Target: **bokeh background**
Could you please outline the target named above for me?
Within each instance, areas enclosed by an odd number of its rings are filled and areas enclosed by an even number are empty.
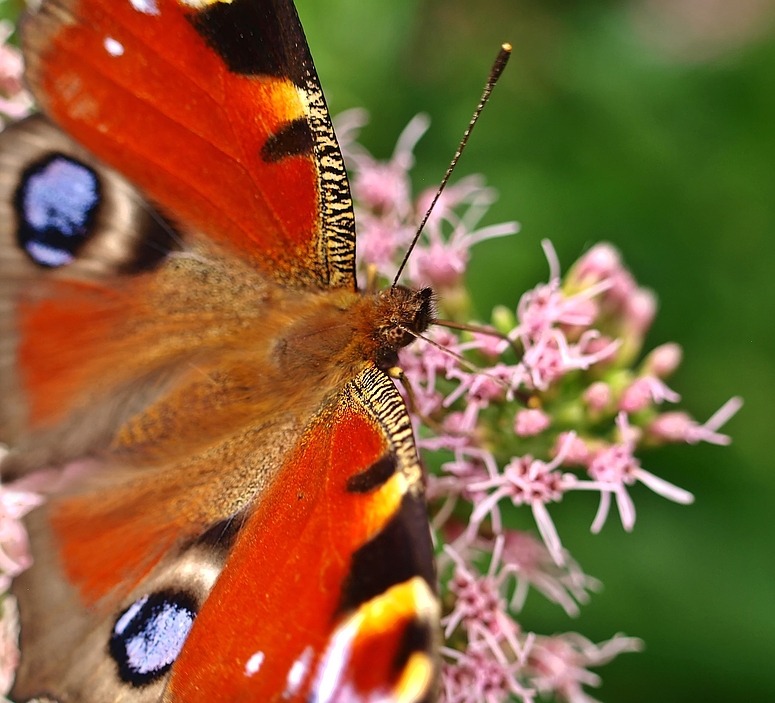
[[[775,473],[773,469],[775,386],[775,4],[771,0],[328,0],[296,0],[333,113],[359,105],[372,112],[362,140],[376,155],[387,158],[402,127],[420,110],[431,114],[432,128],[417,148],[416,186],[437,184],[477,100],[492,59],[503,40],[515,45],[513,58],[461,161],[458,176],[481,171],[502,194],[486,222],[519,219],[523,231],[515,237],[482,243],[474,251],[469,277],[481,318],[497,303],[515,306],[520,294],[548,276],[539,240],[551,238],[566,269],[590,244],[607,239],[620,249],[640,283],[657,291],[661,306],[648,346],[674,339],[685,348],[685,362],[670,384],[684,396],[684,406],[703,422],[731,395],[741,394],[747,404],[726,428],[735,438],[731,448],[682,446],[643,455],[644,467],[695,493],[696,503],[688,508],[665,501],[639,486],[633,491],[639,515],[634,532],[627,536],[613,517],[598,537],[587,532],[597,504],[593,495],[572,494],[552,510],[564,542],[585,569],[606,585],[575,622],[533,592],[523,613],[522,624],[543,634],[574,629],[597,641],[621,631],[645,639],[645,652],[626,655],[600,670],[605,684],[595,695],[607,703],[775,701]]]
[[[600,671],[605,683],[595,695],[608,703],[775,701],[775,474],[772,461],[775,411],[775,285],[775,0],[296,0],[333,113],[356,106],[369,108],[372,118],[362,140],[377,156],[388,157],[401,128],[419,111],[429,112],[434,124],[417,149],[416,186],[437,184],[477,101],[489,66],[503,40],[514,44],[514,56],[460,164],[457,177],[480,171],[502,194],[486,221],[520,220],[520,235],[478,245],[468,275],[481,318],[498,302],[514,307],[521,293],[548,276],[539,241],[551,237],[565,269],[587,248],[601,239],[615,243],[640,282],[658,292],[662,307],[649,338],[649,347],[672,339],[682,344],[687,358],[670,384],[684,396],[684,405],[702,422],[733,394],[743,395],[747,404],[726,428],[735,438],[731,447],[675,447],[643,456],[644,467],[696,494],[696,503],[688,508],[667,502],[639,486],[633,492],[639,513],[634,533],[626,536],[614,517],[597,537],[587,531],[597,507],[593,495],[571,494],[551,510],[564,542],[585,569],[606,585],[574,622],[533,592],[520,619],[525,627],[544,634],[574,629],[597,641],[621,631],[645,639],[644,653],[624,655]]]

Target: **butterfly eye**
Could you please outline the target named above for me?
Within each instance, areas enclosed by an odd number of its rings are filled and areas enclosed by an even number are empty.
[[[26,169],[21,178],[14,204],[18,219],[17,239],[19,244],[36,264],[48,267],[57,267],[71,262],[92,231],[97,210],[101,201],[100,183],[95,172],[85,164],[63,154],[56,153],[47,156]]]
[[[150,683],[167,673],[181,651],[196,616],[197,607],[193,598],[185,592],[162,591],[144,596],[133,603],[119,616],[113,629],[109,645],[110,652],[117,664],[121,679],[134,686],[142,686]]]

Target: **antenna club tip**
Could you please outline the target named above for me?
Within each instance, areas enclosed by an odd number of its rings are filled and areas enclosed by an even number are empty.
[[[501,45],[502,52],[503,51],[507,53],[511,53],[513,49],[512,43],[506,42]]]

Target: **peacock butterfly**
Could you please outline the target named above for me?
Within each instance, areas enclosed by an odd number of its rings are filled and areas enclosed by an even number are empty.
[[[436,686],[439,606],[420,466],[405,405],[386,372],[396,361],[396,353],[434,320],[430,290],[358,291],[354,273],[354,220],[347,176],[309,52],[292,0],[42,0],[22,24],[27,80],[42,112],[3,131],[0,141],[0,437],[11,449],[0,466],[4,482],[56,468],[49,501],[26,517],[35,563],[13,583],[21,618],[21,661],[12,695],[17,702],[37,698],[63,703],[293,701],[325,703],[432,701]]]

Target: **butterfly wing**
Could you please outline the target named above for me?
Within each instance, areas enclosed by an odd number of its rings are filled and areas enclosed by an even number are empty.
[[[290,0],[238,0],[203,2],[180,0],[47,0],[26,19],[23,29],[28,84],[45,113],[105,163],[117,169],[173,219],[202,230],[247,257],[259,270],[289,286],[322,285],[354,288],[354,229],[352,207],[344,166],[312,60],[294,6]]]
[[[432,550],[418,462],[406,411],[393,383],[380,371],[371,367],[350,383],[334,403],[315,418],[289,456],[275,484],[247,518],[228,563],[173,670],[170,685],[173,700],[214,700],[197,694],[215,679],[223,700],[404,701],[425,699],[432,691],[435,663],[432,657],[438,620]],[[239,619],[248,621],[247,634],[233,638],[216,624]],[[293,549],[288,550],[288,534],[295,535]]]
[[[13,693],[17,701],[44,694],[65,702],[146,701],[226,702],[243,701],[426,701],[433,691],[438,613],[434,590],[433,554],[422,492],[421,474],[404,405],[391,381],[378,369],[366,368],[299,433],[287,427],[235,440],[222,454],[242,457],[233,471],[262,476],[259,464],[296,434],[301,436],[279,462],[280,468],[260,490],[260,497],[237,512],[228,504],[229,480],[215,481],[211,454],[169,469],[150,485],[132,476],[79,495],[56,498],[32,520],[35,539],[49,543],[43,559],[14,582],[22,610],[22,664]],[[203,507],[190,494],[210,491],[206,512],[194,517]],[[190,477],[187,487],[167,478],[181,470]],[[66,564],[67,583],[57,576],[57,562]],[[137,509],[152,499],[154,511]],[[141,579],[126,591],[130,575]],[[182,524],[163,524],[165,514]],[[138,550],[146,561],[137,564]]]

